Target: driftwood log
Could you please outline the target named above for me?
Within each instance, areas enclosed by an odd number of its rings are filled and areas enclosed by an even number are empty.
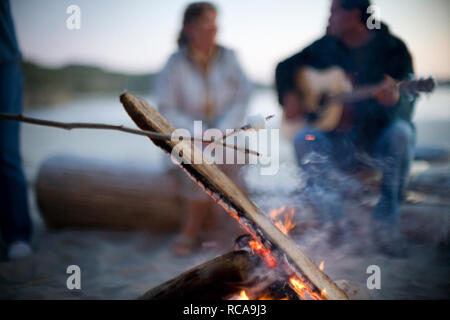
[[[229,213],[239,219],[241,225],[245,226],[264,246],[278,256],[278,261],[282,262],[284,267],[289,269],[292,273],[303,279],[311,291],[320,296],[322,290],[326,288],[326,299],[348,299],[347,295],[301,251],[299,247],[279,230],[260,209],[256,207],[246,195],[214,164],[188,164],[192,158],[202,158],[201,151],[196,148],[192,148],[190,143],[182,142],[180,154],[185,161],[181,165],[182,169],[219,204]],[[120,99],[126,111],[140,129],[167,134],[171,134],[175,129],[167,120],[144,100],[127,93],[122,95]],[[169,154],[178,143],[174,141],[151,141]]]
[[[71,156],[55,156],[44,161],[40,168],[35,185],[37,201],[41,215],[49,228],[54,229],[75,228],[117,230],[145,230],[164,234],[178,231],[182,222],[186,200],[176,187],[182,172],[170,171],[163,172],[151,169],[146,163],[134,163],[98,160]],[[450,243],[450,216],[449,181],[450,171],[447,166],[442,168],[432,168],[411,179],[410,189],[418,191],[423,198],[416,203],[406,203],[402,205],[402,213],[400,223],[401,230],[408,239],[417,243]]]
[[[39,170],[36,185],[37,202],[42,216],[48,227],[53,229],[64,228],[79,228],[125,230],[147,230],[157,233],[166,233],[178,231],[183,217],[184,200],[178,192],[176,172],[168,173],[160,173],[153,171],[144,165],[134,165],[115,163],[63,156],[58,156],[45,161]]]

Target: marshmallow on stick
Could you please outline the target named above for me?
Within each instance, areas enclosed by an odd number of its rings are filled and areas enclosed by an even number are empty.
[[[266,125],[266,117],[260,114],[256,115],[253,115],[248,117],[248,125],[249,125],[251,129],[259,130],[260,129],[265,129]]]
[[[234,131],[232,132],[227,135],[225,135],[223,139],[225,139],[241,131],[252,130],[250,129],[257,130],[266,129],[266,122],[274,117],[274,115],[272,115],[265,117],[263,115],[259,114],[257,115],[253,115],[248,117],[248,124],[247,124],[240,128],[232,130]]]

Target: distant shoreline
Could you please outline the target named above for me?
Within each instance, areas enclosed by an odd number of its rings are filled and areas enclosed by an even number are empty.
[[[111,72],[95,66],[79,65],[69,65],[57,68],[50,68],[26,61],[22,63],[24,75],[24,103],[25,109],[36,109],[36,106],[45,106],[50,107],[57,104],[66,102],[81,96],[104,94],[104,95],[127,91],[139,94],[150,94],[154,92],[157,73],[134,74]],[[265,89],[269,89],[272,87],[259,83],[253,83],[254,90]]]

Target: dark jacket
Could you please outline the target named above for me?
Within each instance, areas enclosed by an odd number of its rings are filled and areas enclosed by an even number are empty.
[[[17,41],[13,22],[11,13],[9,0],[1,0],[0,3],[0,64],[14,62],[19,62],[21,59],[21,55]]]
[[[404,80],[413,73],[412,58],[405,44],[399,39],[391,34],[387,26],[382,23],[382,29],[373,31],[375,36],[366,44],[360,48],[352,49],[348,48],[338,39],[327,35],[316,41],[299,53],[280,63],[276,70],[276,86],[278,93],[279,102],[282,106],[282,98],[284,94],[294,89],[294,73],[302,66],[311,66],[318,69],[324,69],[334,66],[339,66],[346,72],[352,81],[354,86],[377,83],[383,80],[385,73],[397,80]],[[355,105],[353,116],[354,130],[366,141],[373,141],[390,122],[398,117],[411,123],[413,112],[414,103],[407,98],[402,96],[398,104],[394,108],[388,109],[380,105],[373,99],[365,101]]]

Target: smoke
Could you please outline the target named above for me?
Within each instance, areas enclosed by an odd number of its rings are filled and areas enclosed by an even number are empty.
[[[294,221],[296,225],[290,234],[299,246],[312,253],[335,251],[353,251],[372,250],[371,225],[372,206],[378,201],[377,183],[369,184],[353,172],[344,171],[335,165],[331,158],[312,151],[305,155],[300,164],[296,161],[293,152],[284,150],[287,156],[282,158],[278,175],[265,179],[255,174],[250,167],[247,171],[246,180],[253,195],[252,199],[263,211],[269,214],[271,210],[283,207],[295,209]],[[360,163],[369,168],[379,167],[381,163],[364,153],[357,153],[353,155]],[[378,176],[374,175],[373,180],[377,181]],[[323,259],[319,256],[317,260]]]
[[[438,296],[442,291],[436,290],[437,286],[431,287],[421,284],[411,288],[409,279],[425,274],[419,270],[434,270],[426,273],[432,282],[439,283],[437,275],[435,280],[431,275],[439,273],[440,267],[435,260],[438,248],[432,247],[426,248],[421,244],[407,242],[407,248],[410,253],[405,257],[393,256],[385,251],[380,251],[379,242],[392,239],[393,231],[387,229],[377,237],[373,235],[375,225],[373,217],[374,208],[380,197],[381,172],[392,166],[394,159],[385,159],[381,161],[363,152],[354,153],[350,155],[359,165],[350,167],[349,171],[337,166],[331,158],[312,151],[305,155],[301,163],[297,163],[292,147],[286,148],[281,147],[280,168],[277,175],[266,179],[257,175],[257,171],[247,167],[246,178],[254,203],[269,216],[271,210],[286,207],[286,213],[292,207],[295,211],[294,221],[296,225],[289,233],[289,237],[318,265],[325,260],[324,272],[334,280],[347,279],[364,287],[367,279],[367,267],[371,265],[379,265],[385,278],[389,277],[390,283],[383,282],[382,290],[371,292],[375,297],[394,298],[418,296]],[[271,279],[262,270],[260,279]],[[409,225],[415,221],[406,221]]]

